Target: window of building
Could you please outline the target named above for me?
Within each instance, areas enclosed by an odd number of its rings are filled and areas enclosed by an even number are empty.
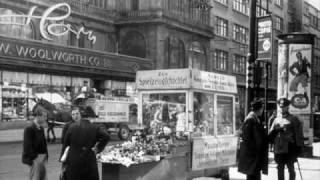
[[[266,16],[267,14],[267,9],[262,7],[259,5],[257,5],[256,9],[256,13],[257,17],[262,16]]]
[[[278,6],[283,7],[283,0],[275,0],[275,4]]]
[[[234,55],[233,58],[233,72],[236,73],[241,74],[245,74],[246,72],[246,57],[244,56],[238,55]]]
[[[14,37],[22,39],[32,39],[34,38],[32,22],[31,22],[27,25],[25,24],[26,20],[26,18],[24,17],[9,17],[11,16],[22,15],[22,13],[16,12],[10,9],[2,8],[0,8],[0,34],[3,35],[10,37]],[[1,15],[4,15],[8,17],[1,17]]]
[[[146,43],[145,39],[142,34],[136,31],[130,31],[122,38],[119,51],[120,53],[132,56],[144,58],[146,57]]]
[[[202,70],[206,70],[207,63],[206,62],[206,56],[205,51],[203,47],[200,42],[195,41],[191,43],[188,49],[189,65],[191,65],[193,69],[194,68]]]
[[[139,0],[132,0],[131,3],[131,9],[135,11],[138,10],[139,10]]]
[[[234,40],[239,41],[237,42],[245,43],[245,45],[248,41],[248,28],[235,24],[233,26],[233,36]]]
[[[167,60],[167,67],[170,68],[184,68],[186,67],[185,58],[185,53],[184,46],[183,42],[179,39],[175,37],[170,37],[168,38],[167,47],[166,46],[168,53]]]
[[[318,28],[318,20],[317,16],[315,16],[311,14],[309,14],[310,18],[310,25],[314,27],[314,28]]]
[[[226,71],[227,69],[228,57],[228,53],[224,51],[220,50],[215,50],[214,55],[214,69]]]
[[[282,18],[278,16],[274,16],[275,18],[275,22],[274,20],[275,24],[275,27],[274,25],[275,29],[276,29],[280,31],[283,31],[284,27],[283,28],[284,25],[283,18]]]
[[[228,0],[215,0],[215,1],[220,3],[226,5],[228,4]]]
[[[244,14],[247,14],[248,16],[249,10],[249,1],[247,0],[233,0],[233,9]]]
[[[222,36],[227,37],[228,35],[228,21],[222,18],[218,17],[216,17],[215,34],[219,36]]]

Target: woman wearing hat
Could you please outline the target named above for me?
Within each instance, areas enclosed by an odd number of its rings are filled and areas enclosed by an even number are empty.
[[[252,111],[246,117],[241,128],[240,143],[238,171],[247,175],[247,180],[261,180],[261,172],[267,175],[268,165],[268,150],[267,135],[267,131],[264,127],[264,125],[260,117],[262,115],[264,108],[263,103],[260,99],[251,103],[251,107]]]
[[[270,141],[274,146],[274,154],[275,160],[277,164],[278,176],[278,180],[284,180],[284,168],[286,164],[289,172],[289,180],[295,180],[295,175],[294,164],[297,160],[298,155],[301,153],[303,145],[303,138],[302,127],[301,123],[297,117],[289,113],[289,109],[290,101],[285,98],[280,98],[277,102],[280,108],[281,116],[276,118],[271,126],[269,136]]]

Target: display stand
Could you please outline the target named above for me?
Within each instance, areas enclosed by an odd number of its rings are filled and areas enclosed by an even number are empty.
[[[213,73],[191,69],[172,69],[168,70],[138,71],[136,81],[139,92],[138,117],[138,122],[146,126],[148,133],[157,135],[169,134],[173,141],[170,155],[162,157],[160,161],[143,163],[132,165],[128,167],[118,164],[102,163],[102,180],[111,180],[168,180],[172,179],[177,180],[181,179],[186,180],[190,180],[197,177],[222,177],[222,179],[228,179],[228,168],[236,163],[237,138],[235,134],[235,96],[237,92],[236,78],[233,76]]]

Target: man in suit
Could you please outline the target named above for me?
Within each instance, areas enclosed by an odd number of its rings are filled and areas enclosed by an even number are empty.
[[[82,118],[80,112],[79,108],[76,107],[72,109],[72,115],[75,119],[76,116],[79,121],[71,124],[65,135],[63,148],[70,146],[69,151],[65,162],[66,166],[66,172],[65,170],[66,179],[71,180],[99,180],[98,168],[97,165],[96,154],[102,151],[109,140],[109,136],[105,128],[96,125],[91,123],[88,119]]]
[[[47,113],[43,111],[36,111],[34,114],[35,117],[31,125],[25,128],[24,132],[23,141],[23,145],[22,162],[30,167],[30,175],[29,179],[32,180],[47,180],[46,166],[48,158],[48,153],[46,140],[43,127],[46,123]]]

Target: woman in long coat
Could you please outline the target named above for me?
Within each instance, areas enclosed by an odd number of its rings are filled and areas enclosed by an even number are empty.
[[[109,140],[108,132],[103,128],[91,123],[86,119],[81,119],[80,122],[76,122],[70,125],[65,138],[64,147],[70,146],[67,158],[65,163],[66,165],[66,172],[65,172],[67,180],[99,180],[98,168],[97,166],[96,153],[101,152]],[[79,108],[77,109],[72,111],[72,113],[79,113],[80,116]]]
[[[258,118],[263,114],[263,101],[254,101],[251,105],[252,110],[246,118],[242,127],[242,131],[240,139],[239,161],[238,166],[238,171],[247,175],[247,180],[261,180],[261,172],[267,175],[268,167],[268,147],[267,132],[262,121]]]

